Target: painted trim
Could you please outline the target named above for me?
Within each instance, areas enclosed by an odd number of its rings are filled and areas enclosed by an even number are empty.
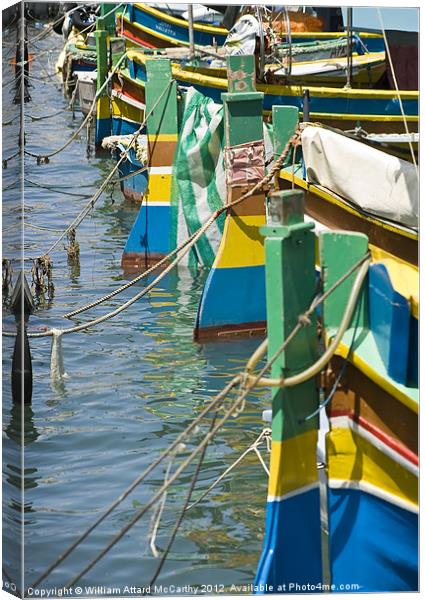
[[[157,142],[161,141],[168,142],[177,142],[178,140],[178,134],[168,134],[156,133],[154,134],[148,134],[147,138],[149,142]]]
[[[317,429],[312,429],[294,437],[283,440],[272,440],[268,497],[273,498],[283,498],[306,487],[318,484],[318,475],[316,457],[318,434]]]
[[[162,12],[152,7],[140,3],[136,3],[133,5],[140,10],[150,15],[159,19],[184,28],[189,29],[188,21],[178,18],[172,16]],[[194,23],[194,29],[199,31],[218,35],[222,35],[227,36],[228,31],[227,29],[211,25],[207,25],[196,23]]]
[[[173,167],[171,166],[152,166],[154,167],[149,167],[149,174],[152,175],[172,175],[172,171]]]
[[[412,507],[418,506],[418,478],[392,457],[376,446],[375,440],[372,442],[349,428],[343,428],[332,428],[326,437],[326,448],[328,459],[328,474],[329,486],[331,481],[338,482],[339,487],[355,487],[358,482],[365,483],[387,494],[392,498],[404,502]]]
[[[329,478],[328,483],[329,488],[336,489],[347,489],[357,491],[361,491],[379,498],[391,504],[415,514],[419,514],[419,507],[415,504],[397,497],[368,482],[362,481],[351,481]]]
[[[296,496],[307,492],[321,486],[318,480],[316,483],[312,483],[293,491],[292,491],[280,496],[274,496],[269,494],[267,497],[267,502],[280,502],[296,497]]]
[[[382,228],[415,241],[418,241],[418,234],[411,230],[399,227],[373,217],[362,214],[346,203],[336,195],[322,187],[312,184],[310,184],[303,179],[284,170],[282,170],[278,173],[280,178],[291,183],[293,180],[295,184],[306,191],[310,191],[321,198],[331,203],[364,220]]]
[[[416,464],[413,460],[412,452],[405,453],[405,447],[397,443],[398,449],[394,445],[390,446],[388,442],[391,438],[387,435],[383,434],[374,426],[369,428],[366,423],[362,424],[358,421],[355,421],[350,415],[342,415],[338,416],[332,416],[330,419],[332,429],[341,429],[345,428],[349,429],[365,439],[372,444],[379,450],[390,458],[397,462],[407,470],[417,477],[419,476],[419,470],[416,456]]]
[[[112,89],[112,97],[114,97],[123,102],[132,106],[133,107],[143,111],[147,108],[145,104],[122,92]]]
[[[368,363],[361,358],[358,353],[354,351],[349,359],[351,363],[368,377],[376,384],[411,410],[417,415],[419,410],[418,404],[415,400],[406,394],[398,387],[392,383],[389,379],[385,378],[372,368],[369,363]],[[341,342],[335,351],[335,355],[345,359],[348,357],[349,351],[349,346],[345,342]]]

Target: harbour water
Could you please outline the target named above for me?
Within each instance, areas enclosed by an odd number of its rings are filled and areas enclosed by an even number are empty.
[[[50,380],[50,337],[31,340],[34,382],[33,403],[22,412],[11,404],[10,381],[13,338],[3,339],[3,392],[5,540],[4,551],[5,568],[12,580],[18,581],[18,533],[24,517],[24,575],[27,588],[171,442],[243,365],[261,340],[236,340],[199,346],[191,337],[205,272],[192,277],[184,268],[166,278],[157,289],[117,317],[87,331],[63,337],[66,377],[60,385]],[[267,476],[253,452],[199,504],[187,513],[156,584],[164,586],[198,586],[198,593],[221,591],[210,586],[221,586],[237,594],[239,585],[251,585],[263,545]],[[125,203],[117,184],[106,193],[76,231],[81,253],[79,266],[70,265],[62,242],[53,253],[54,296],[39,302],[29,322],[29,329],[71,326],[62,315],[115,289],[127,279],[120,268],[121,254],[138,208]],[[101,184],[115,162],[107,156],[87,155],[85,130],[76,141],[46,164],[37,165],[34,158],[25,156],[24,229],[24,254],[27,259],[43,254]],[[30,69],[30,101],[24,105],[26,149],[39,154],[60,147],[82,122],[82,113],[59,112],[68,105],[59,76],[54,75],[54,64],[64,42],[53,32],[29,48],[34,57]],[[149,545],[153,514],[152,510],[78,583],[86,596],[100,585],[130,594],[148,584],[160,559],[153,556]],[[244,413],[228,422],[209,446],[193,498],[197,498],[257,437],[265,425],[261,419],[262,410],[269,407],[269,390],[250,395]],[[82,569],[162,484],[167,464],[133,492],[41,586],[45,589],[60,589]],[[18,187],[3,197],[3,257],[18,257],[20,208]],[[156,540],[159,553],[165,547],[190,482],[193,466],[170,489]],[[141,289],[143,283],[74,320],[77,324],[109,311]],[[3,81],[12,79],[15,30],[4,37]],[[19,120],[3,127],[3,158],[16,151]],[[3,123],[13,118],[18,108],[11,103],[15,92],[13,84],[3,89]],[[3,172],[3,189],[18,184],[19,164],[15,158]],[[207,419],[174,462],[174,466],[204,437],[211,422]],[[25,431],[24,468],[21,474],[19,446],[21,422]],[[13,330],[14,317],[4,312],[4,328]],[[27,31],[30,40],[43,31],[32,23]],[[31,260],[24,263],[27,279],[31,281]],[[20,496],[19,477],[24,475],[24,499]],[[14,261],[14,281],[19,265]]]

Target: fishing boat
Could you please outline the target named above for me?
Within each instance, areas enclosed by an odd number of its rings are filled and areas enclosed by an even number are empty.
[[[346,136],[341,132],[315,125],[305,125],[302,135],[302,156],[279,172],[279,185],[281,189],[297,188],[305,191],[306,212],[312,218],[331,228],[360,231],[368,236],[370,244],[412,265],[418,265],[419,183],[417,167],[411,163],[390,155]],[[275,108],[275,121],[279,118]]]
[[[79,106],[81,111],[84,115],[88,114],[93,103],[96,94],[97,78],[97,71],[80,71],[76,70],[74,72],[77,80],[78,90]]]
[[[183,19],[175,17],[148,5],[137,3],[127,3],[123,12],[117,13],[117,27],[123,37],[132,42],[148,48],[158,48],[183,45],[189,47],[189,22]],[[221,27],[198,23],[194,23],[193,28],[194,44],[202,46],[221,46],[224,42],[227,35],[227,30]]]
[[[189,47],[189,34],[190,26],[187,20],[167,14],[167,13],[149,5],[138,3],[128,3],[123,11],[117,12],[117,26],[123,37],[134,44],[149,48],[163,48],[177,46],[184,46]],[[312,32],[306,28],[312,19],[304,13],[290,13],[289,19],[292,32],[292,44],[333,41],[337,42],[346,39],[346,33],[340,32],[325,32],[316,25]],[[221,47],[224,43],[229,31],[225,28],[201,23],[193,23],[194,46]],[[358,37],[370,52],[378,52],[384,49],[382,36],[376,33],[360,32]],[[300,26],[300,20],[306,22],[305,26]]]
[[[338,86],[342,87],[345,83],[347,78],[347,61],[342,57],[299,61],[292,63],[290,72],[279,64],[268,64],[265,68],[264,79],[271,84],[286,83],[308,85]],[[356,87],[374,87],[382,77],[386,70],[385,52],[377,52],[359,55],[355,53],[352,58],[352,84]],[[214,66],[193,66],[189,63],[180,65],[187,71],[204,75],[226,79],[226,66],[218,67],[218,59],[213,61]]]
[[[324,402],[320,399],[314,373],[321,370],[309,369],[318,358],[316,317],[309,320],[298,335],[299,343],[289,344],[283,358],[278,359],[272,368],[272,377],[260,383],[272,387],[272,442],[264,549],[258,566],[255,587],[259,592],[415,592],[418,588],[418,351],[417,325],[418,273],[410,265],[381,257],[368,263],[368,237],[358,232],[327,231],[319,233],[319,246],[321,290],[328,293],[320,313],[327,367],[322,384]],[[316,290],[314,225],[303,220],[303,191],[289,190],[269,196],[269,222],[262,230],[265,237],[268,340],[269,359],[273,356],[311,302]],[[294,376],[298,384],[288,387]],[[339,283],[346,273],[349,277]]]
[[[300,114],[307,120],[321,122],[329,126],[352,131],[359,127],[368,132],[376,134],[385,133],[405,133],[405,121],[412,133],[417,133],[418,123],[418,91],[401,91],[399,96],[397,91],[389,90],[335,88],[298,85],[277,85],[257,83],[256,89],[265,94],[263,107],[265,115],[270,115],[272,106],[283,105],[291,105],[297,107]],[[144,83],[146,79],[145,64],[149,57],[137,50],[128,50],[127,55],[128,68],[122,70],[120,80],[114,78],[113,89],[120,90],[126,97],[144,104]],[[193,87],[216,102],[221,103],[221,94],[227,91],[228,79],[189,71],[176,64],[172,64],[172,73],[179,86]],[[401,112],[399,100],[403,103],[405,117]]]
[[[56,66],[57,71],[62,74],[63,81],[69,86],[74,86],[76,79],[76,72],[92,72],[96,70],[97,64],[97,55],[95,42],[95,38],[91,34],[87,35],[83,34],[72,29],[62,51],[57,59]]]

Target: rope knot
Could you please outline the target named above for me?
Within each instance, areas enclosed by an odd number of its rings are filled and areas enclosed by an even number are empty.
[[[311,323],[311,319],[306,315],[308,314],[303,314],[298,316],[298,323],[304,327],[310,325]]]

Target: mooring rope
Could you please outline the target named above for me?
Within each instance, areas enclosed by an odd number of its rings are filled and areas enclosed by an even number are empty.
[[[47,154],[39,154],[31,152],[25,149],[24,151],[27,155],[37,159],[37,162],[42,163],[47,162],[52,157],[58,154],[67,148],[78,136],[84,128],[94,112],[96,108],[97,100],[103,92],[111,79],[126,57],[126,52],[119,59],[114,67],[109,74],[105,81],[96,93],[88,113],[78,128],[67,141],[66,143],[59,148]]]
[[[24,115],[32,121],[38,121],[47,119],[52,118],[67,111],[69,109],[67,108],[63,108],[65,109],[60,109],[60,110],[48,115],[43,115],[39,116],[33,115]]]
[[[306,311],[298,317],[298,321],[291,333],[282,345],[273,356],[274,361],[285,350],[288,340],[291,341],[302,328],[310,323],[310,317],[319,305],[325,301],[336,288],[340,285],[357,269],[359,270],[353,285],[340,325],[331,343],[324,353],[314,364],[297,374],[287,378],[272,379],[260,378],[247,373],[245,379],[248,383],[254,379],[259,387],[292,387],[298,385],[311,378],[321,371],[333,356],[340,342],[350,323],[359,295],[361,291],[363,282],[368,272],[370,261],[370,252],[368,252],[358,261],[344,274],[324,293],[316,297]],[[256,352],[257,358],[259,360],[260,353]],[[263,343],[260,348],[265,348]]]
[[[22,154],[22,150],[20,149],[18,149],[14,154],[10,156],[5,159],[2,159],[2,162],[3,168],[7,168],[7,166],[8,162],[12,160],[14,158]]]
[[[62,195],[66,195],[78,198],[88,198],[92,196],[89,193],[81,194],[70,192],[66,190],[61,190],[61,191],[54,189],[53,190],[51,186],[41,184],[28,179],[29,178],[25,178],[24,180],[26,184],[29,184],[29,186],[36,187],[50,191],[54,192],[57,194]],[[57,231],[61,231],[59,228]]]
[[[3,127],[11,125],[11,124],[19,118],[22,116],[19,114],[18,114],[11,119],[7,121],[2,123],[2,125]]]
[[[148,588],[152,588],[160,573],[169,553],[174,542],[175,538],[183,520],[188,507],[199,476],[200,471],[204,460],[208,444],[203,449],[194,473],[182,508],[173,528],[166,547],[163,552],[159,563],[149,583]],[[216,412],[210,426],[210,432],[215,424],[217,418],[217,414]]]
[[[239,198],[217,209],[202,226],[176,248],[150,268],[130,281],[95,301],[68,313],[63,316],[68,318],[86,311],[95,307],[132,286],[149,275],[170,260],[175,255],[182,252],[180,256],[174,260],[160,276],[154,280],[155,285],[173,268],[177,265],[197,241],[222,213],[242,202],[248,198],[254,195],[273,179],[275,175],[280,169],[291,147],[298,144],[300,134],[298,130],[286,144],[281,154],[273,164],[268,174],[253,187]],[[151,283],[150,286],[138,294],[135,301],[147,293],[153,286]]]
[[[242,396],[239,396],[231,405],[224,415],[202,440],[186,459],[180,465],[174,472],[172,476],[168,479],[167,483],[162,485],[158,491],[154,494],[141,510],[138,511],[133,517],[114,537],[94,558],[91,562],[64,586],[64,589],[68,589],[73,586],[76,582],[94,567],[124,536],[146,513],[155,504],[165,491],[181,474],[200,452],[202,452],[226,421],[233,417],[236,411],[242,402]]]
[[[271,428],[265,428],[253,443],[230,465],[208,488],[204,493],[185,509],[189,510],[200,503],[240,462],[251,452],[255,452],[260,461],[260,462],[268,477],[269,475],[269,470],[265,464],[263,459],[258,450],[258,446],[262,443],[266,437],[270,437],[271,433]]]
[[[166,92],[171,86],[172,81],[164,90],[148,113],[147,112],[139,128],[134,134],[127,149],[121,154],[120,158],[116,163],[95,194],[91,197],[89,201],[66,229],[62,233],[58,238],[49,248],[45,254],[50,254],[67,234],[68,234],[71,229],[75,229],[83,220],[86,216],[93,208],[95,204],[102,194],[111,180],[113,176],[127,156],[146,124],[148,118],[155,109]]]
[[[85,568],[66,585],[64,589],[71,587],[83,576],[95,566],[109,551],[143,516],[163,495],[168,488],[206,445],[211,441],[217,432],[228,419],[243,410],[244,402],[251,390],[255,388],[272,365],[291,342],[302,327],[307,324],[306,316],[312,311],[339,285],[347,278],[350,271],[362,264],[368,266],[369,252],[346,273],[326,292],[318,297],[314,298],[308,310],[299,316],[298,322],[280,347],[256,375],[250,376],[247,370],[242,374],[235,376],[231,381],[189,425],[163,453],[139,476],[132,483],[90,527],[36,580],[32,586],[34,588],[42,582],[78,545],[82,543],[95,528],[158,466],[196,426],[204,416],[214,408],[218,410],[221,403],[237,385],[242,384],[239,394],[226,411],[223,417],[211,428],[209,432],[187,458],[175,471],[152,497],[94,558]],[[358,274],[356,281],[357,285],[361,279]],[[253,365],[251,359],[247,364]]]
[[[226,388],[228,394],[238,382],[244,382],[244,386],[240,393],[225,414],[200,443],[197,447],[168,480],[167,485],[163,485],[159,490],[144,507],[144,508],[137,512],[127,525],[120,530],[103,550],[97,554],[95,558],[75,577],[64,587],[66,589],[72,586],[83,576],[96,565],[99,561],[143,516],[162,495],[165,490],[172,484],[186,467],[206,444],[213,438],[215,434],[228,419],[243,407],[246,398],[250,391],[254,389],[265,373],[277,359],[280,354],[284,351],[299,330],[297,324],[284,342],[279,350],[267,362],[257,375],[250,381],[246,383],[246,377],[242,375],[236,376]],[[229,387],[233,382],[233,387]]]
[[[406,133],[409,137],[411,135],[409,130],[408,125],[398,84],[393,63],[388,41],[385,30],[381,11],[379,7],[377,7],[377,10],[380,22],[384,40],[386,51],[388,58],[391,72],[394,83],[396,90],[401,112]],[[408,140],[408,143],[412,158],[412,161],[416,169],[417,175],[419,179],[419,173],[414,152],[413,146],[411,140]]]
[[[230,391],[240,383],[241,377],[236,375],[227,385],[197,416],[177,437],[160,456],[153,461],[124,491],[94,522],[91,526],[82,533],[37,579],[31,587],[35,588],[81,544],[90,534],[96,528],[128,497],[130,493],[144,481],[153,471],[160,464],[173,453],[176,449],[195,428],[206,415],[211,411],[217,408]]]
[[[223,212],[247,199],[259,191],[267,183],[271,180],[279,169],[291,147],[299,138],[299,131],[287,143],[279,158],[275,162],[267,175],[248,191],[239,198],[217,209],[210,217],[191,237],[186,240],[159,263],[135,279],[93,303],[89,304],[90,308],[99,304],[108,298],[133,285],[161,264],[165,263],[174,254],[180,253],[150,284],[130,299],[112,311],[93,320],[61,331],[64,335],[78,332],[97,325],[114,317],[124,311],[144,296],[160,282],[185,256],[196,242]],[[45,255],[49,255],[51,252],[69,231],[77,226],[85,216],[85,211],[91,210],[92,206],[90,201],[74,221],[61,235],[48,250]],[[28,333],[28,338],[38,338],[52,336],[52,330],[39,333]],[[118,167],[119,161],[97,193],[102,193],[102,189]],[[4,332],[5,336],[14,337],[15,333]],[[130,145],[126,152],[130,151]],[[83,307],[84,311],[89,309]]]

